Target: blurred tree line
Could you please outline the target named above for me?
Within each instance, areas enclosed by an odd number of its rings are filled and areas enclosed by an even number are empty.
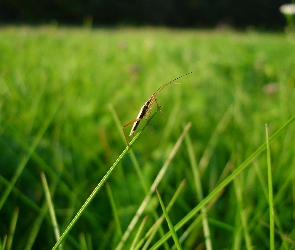
[[[0,0],[0,23],[46,23],[55,21],[66,24],[81,24],[87,21],[94,25],[158,25],[180,27],[210,27],[226,25],[241,28],[252,26],[259,28],[275,29],[283,26],[285,22],[284,18],[278,9],[282,4],[290,2],[286,0]]]

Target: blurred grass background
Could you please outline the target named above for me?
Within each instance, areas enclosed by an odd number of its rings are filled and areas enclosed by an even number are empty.
[[[17,217],[11,249],[49,249],[55,242],[51,221],[48,214],[42,214],[46,206],[40,173],[44,171],[48,181],[61,233],[126,145],[121,132],[115,124],[114,110],[122,125],[135,119],[141,107],[158,87],[189,71],[193,73],[179,80],[182,85],[170,85],[158,94],[158,101],[162,108],[163,116],[158,113],[132,148],[149,188],[180,134],[185,124],[193,123],[189,133],[195,157],[198,163],[204,197],[265,141],[265,123],[269,124],[270,136],[294,115],[295,91],[295,40],[291,35],[250,31],[242,32],[227,30],[185,30],[153,28],[135,29],[129,28],[107,29],[67,28],[50,26],[32,27],[7,27],[0,29],[0,126],[0,183],[1,195],[0,236],[2,240],[8,235],[13,219]],[[257,249],[269,249],[269,229],[262,222],[268,223],[267,177],[266,154],[259,156],[239,177],[236,184],[241,188],[242,208],[237,208],[236,186],[230,184],[208,211],[213,249],[245,249],[245,238],[241,236],[241,223],[238,213],[244,211],[252,246]],[[276,234],[276,249],[294,249],[295,234],[294,225],[295,178],[294,167],[294,125],[292,124],[271,146],[275,213],[277,217],[275,226],[282,235]],[[70,233],[64,244],[64,249],[113,249],[120,241],[120,231],[115,225],[107,189],[102,189]],[[175,224],[198,204],[187,147],[184,142],[159,187],[164,203],[169,201],[180,183],[186,178],[186,187],[169,214]],[[122,232],[126,229],[146,193],[139,184],[131,159],[127,156],[109,180]],[[184,249],[205,249],[201,221],[183,244]],[[162,214],[155,195],[145,214],[155,211]],[[147,222],[149,226],[153,223],[152,215]]]

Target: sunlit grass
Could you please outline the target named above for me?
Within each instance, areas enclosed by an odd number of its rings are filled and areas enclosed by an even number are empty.
[[[48,188],[60,233],[63,234],[81,207],[118,158],[122,160],[108,180],[108,187],[101,185],[99,191],[79,216],[62,243],[64,249],[108,249],[123,248],[145,249],[162,244],[169,250],[175,242],[170,238],[164,241],[170,228],[165,223],[155,226],[156,221],[163,221],[162,210],[154,191],[158,187],[165,206],[172,199],[173,205],[165,207],[183,250],[212,245],[212,249],[243,249],[253,247],[257,249],[290,249],[295,246],[294,211],[294,122],[290,119],[294,116],[295,54],[294,43],[282,34],[248,32],[152,29],[103,29],[61,28],[49,27],[1,27],[0,33],[0,239],[7,249],[46,249],[54,247],[56,230],[51,221],[40,175],[44,171],[48,184]],[[119,157],[126,145],[121,126],[135,119],[141,107],[157,88],[179,76],[192,71],[190,75],[180,79],[181,85],[170,85],[156,97],[164,115],[158,113],[146,127],[127,155]],[[268,157],[265,148],[265,126],[267,122],[270,141]],[[272,203],[274,213],[270,222],[269,184],[273,186]],[[177,190],[185,178],[187,183],[180,194]],[[287,120],[288,125],[272,138],[274,133],[286,125]],[[138,130],[147,124],[144,118]],[[272,181],[267,178],[271,167]]]

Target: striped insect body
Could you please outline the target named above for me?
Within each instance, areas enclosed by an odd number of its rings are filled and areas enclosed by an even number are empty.
[[[164,88],[178,79],[183,77],[187,75],[193,73],[191,72],[190,72],[175,79],[163,85],[156,90],[152,95],[144,104],[141,108],[138,115],[135,120],[132,121],[126,124],[122,127],[127,144],[128,146],[129,144],[125,131],[125,128],[131,125],[133,125],[130,132],[129,136],[132,136],[136,130],[140,122],[143,118],[145,115],[146,119],[147,119],[152,109],[151,107],[154,102],[156,102],[158,110],[161,112],[161,105],[160,107],[155,96]]]

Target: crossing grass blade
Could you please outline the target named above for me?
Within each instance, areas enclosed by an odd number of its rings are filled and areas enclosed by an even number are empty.
[[[141,239],[139,243],[137,244],[135,249],[144,249],[142,250],[148,249],[148,248],[158,229],[162,223],[164,219],[164,218],[163,214],[153,225],[142,239]],[[179,186],[175,192],[173,196],[166,209],[167,212],[169,212],[176,200],[179,196],[181,192],[184,188],[186,181],[186,179],[184,179]],[[143,244],[146,239],[146,241],[144,245]]]
[[[171,234],[173,238],[177,249],[179,250],[183,249],[182,248],[177,235],[175,231],[174,227],[171,221],[166,209],[159,192],[157,188],[156,191],[156,192],[160,203],[165,217],[170,230]]]

